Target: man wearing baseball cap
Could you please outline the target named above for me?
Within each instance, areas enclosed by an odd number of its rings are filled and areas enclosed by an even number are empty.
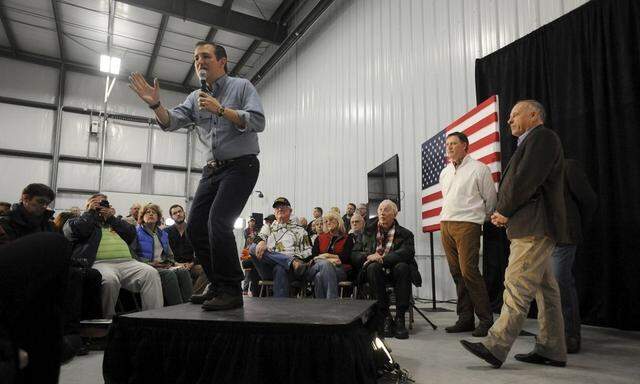
[[[289,272],[297,278],[303,278],[307,265],[302,261],[311,256],[311,244],[306,230],[292,221],[291,216],[292,210],[290,202],[284,197],[278,197],[273,204],[275,220],[269,229],[269,233],[261,232],[256,240],[249,249],[256,268],[263,280],[274,280],[274,297],[289,297]]]

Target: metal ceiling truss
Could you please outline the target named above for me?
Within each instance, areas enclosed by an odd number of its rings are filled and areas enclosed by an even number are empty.
[[[296,27],[269,59],[254,75],[250,81],[255,85],[265,77],[265,76],[289,50],[304,34],[323,13],[329,6],[333,4],[334,0],[321,0],[318,3]]]
[[[276,44],[280,44],[286,37],[286,29],[277,23],[265,20],[229,9],[197,0],[119,0],[120,2],[157,12],[167,15],[201,24],[207,25],[234,33],[240,34]]]
[[[10,45],[10,50],[15,54],[18,49],[16,42],[15,36],[11,27],[10,27],[8,18],[7,18],[4,6],[4,1],[0,0],[0,20],[3,26],[8,40]]]
[[[293,9],[292,5],[298,0],[284,0],[277,9],[274,13],[270,19],[271,22],[275,22],[280,24],[286,27],[287,25],[286,21],[282,23],[282,20],[287,20],[287,16],[291,13],[289,12]],[[237,76],[239,72],[244,66],[248,62],[249,58],[253,55],[260,44],[262,40],[255,39],[252,43],[235,66],[230,73],[231,76]]]
[[[163,15],[161,21],[151,57],[150,58],[146,73],[147,79],[151,79],[153,72],[158,56],[159,51],[162,43],[167,26],[169,18],[167,15]]]
[[[182,83],[183,86],[187,87],[193,75],[195,70],[193,60],[190,68]],[[215,27],[211,27],[204,41],[213,42],[218,31]],[[223,10],[227,11],[231,10],[232,5],[234,0],[225,0],[222,6]]]
[[[57,0],[51,0],[51,4],[53,12],[55,22],[56,26],[56,30],[59,47],[59,53],[62,63],[64,63],[66,58],[63,43],[64,39],[62,21],[61,23],[60,13]]]

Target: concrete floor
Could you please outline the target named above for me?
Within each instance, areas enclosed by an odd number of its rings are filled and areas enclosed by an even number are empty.
[[[605,328],[582,326],[583,349],[579,355],[569,355],[568,367],[564,368],[547,367],[521,363],[512,358],[514,353],[528,353],[533,347],[534,337],[520,337],[515,344],[506,362],[501,368],[496,370],[463,349],[459,342],[462,338],[473,339],[470,334],[452,335],[444,333],[444,326],[452,324],[455,320],[455,313],[451,312],[425,313],[439,327],[435,331],[418,315],[409,340],[388,339],[387,345],[392,349],[392,357],[406,370],[416,383],[463,383],[467,384],[480,383],[484,384],[515,383],[537,384],[542,383],[602,383],[611,384],[640,382],[640,332],[628,332]],[[61,368],[60,384],[93,384],[104,383],[102,376],[102,352],[91,352],[88,356],[78,357]],[[536,320],[528,319],[524,328],[533,333],[538,333]],[[385,379],[380,382],[389,383],[394,381]],[[454,308],[450,305],[442,304],[443,307]]]

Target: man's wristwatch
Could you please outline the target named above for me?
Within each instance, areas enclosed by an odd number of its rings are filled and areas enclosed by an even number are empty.
[[[220,106],[218,109],[217,114],[219,117],[223,117],[223,116],[225,112],[225,108],[224,106]]]
[[[157,103],[150,105],[149,106],[150,109],[154,110],[160,107],[161,104],[159,100]]]

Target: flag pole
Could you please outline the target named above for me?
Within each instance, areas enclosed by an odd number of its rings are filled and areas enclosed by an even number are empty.
[[[436,306],[435,275],[435,268],[434,257],[435,259],[434,248],[433,231],[431,231],[430,233],[429,231],[430,239],[431,261],[431,272],[432,294],[432,310],[435,311],[437,310]]]

